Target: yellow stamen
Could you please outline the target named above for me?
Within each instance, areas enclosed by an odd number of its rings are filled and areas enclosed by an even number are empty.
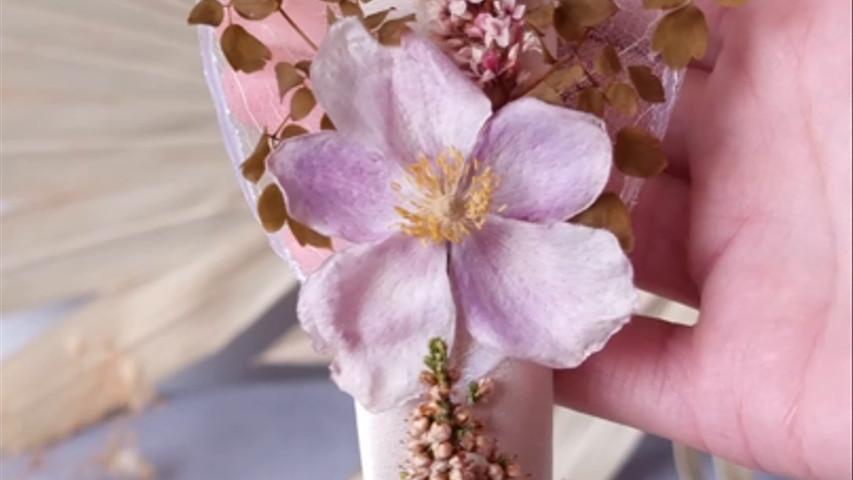
[[[481,169],[478,160],[466,162],[463,154],[453,147],[439,154],[435,162],[423,155],[410,168],[410,173],[406,180],[417,192],[414,199],[406,197],[405,189],[398,183],[392,184],[392,189],[400,195],[404,205],[395,208],[404,220],[399,224],[403,232],[409,235],[437,243],[444,241],[459,243],[473,231],[483,227],[492,204],[492,196],[501,182],[490,166]]]

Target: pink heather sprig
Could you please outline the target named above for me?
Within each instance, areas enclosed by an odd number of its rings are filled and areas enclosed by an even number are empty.
[[[525,6],[517,0],[430,0],[427,12],[432,33],[445,52],[479,85],[488,91],[497,87],[507,90],[523,81],[519,60],[523,53],[538,46],[538,39],[527,26],[525,20]]]

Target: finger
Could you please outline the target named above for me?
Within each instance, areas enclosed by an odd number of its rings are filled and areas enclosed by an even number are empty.
[[[701,113],[700,106],[706,94],[709,74],[705,71],[692,68],[685,70],[685,77],[677,98],[663,142],[664,151],[670,162],[666,172],[675,177],[685,180],[689,179],[688,133],[697,123],[701,124]]]
[[[694,417],[690,400],[688,369],[692,332],[690,328],[678,326],[643,317],[637,317],[609,342],[606,349],[593,356],[577,369],[555,371],[555,397],[558,404],[636,427],[648,432],[696,445],[700,440],[698,429],[688,420]]]
[[[648,180],[644,185],[632,214],[632,220],[636,237],[635,250],[630,254],[635,270],[636,283],[639,287],[668,298],[697,307],[699,300],[699,290],[689,272],[687,251],[688,242],[689,186],[683,180],[664,174]]]

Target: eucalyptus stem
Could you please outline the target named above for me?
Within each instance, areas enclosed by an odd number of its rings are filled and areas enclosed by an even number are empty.
[[[283,17],[289,24],[302,38],[313,50],[317,51],[318,47],[310,38],[285,11],[282,7],[279,11]]]

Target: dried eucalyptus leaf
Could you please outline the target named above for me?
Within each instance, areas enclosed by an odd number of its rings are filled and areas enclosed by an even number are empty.
[[[579,64],[576,64],[569,67],[557,70],[548,75],[543,82],[544,84],[553,89],[558,93],[563,93],[586,78],[586,73],[583,67]]]
[[[291,89],[303,84],[304,79],[295,66],[286,62],[281,62],[275,65],[275,70],[279,94],[280,99],[284,97]]]
[[[363,18],[363,13],[361,8],[357,1],[353,1],[343,0],[339,5],[341,12],[344,17],[356,17]]]
[[[195,25],[204,25],[217,26],[221,24],[224,16],[224,9],[221,3],[217,0],[200,0],[192,9],[187,20],[188,24]]]
[[[647,102],[656,103],[660,103],[665,102],[665,92],[661,80],[653,71],[649,66],[630,66],[628,69],[629,76],[640,97]]]
[[[571,16],[568,9],[565,5],[561,5],[554,10],[553,18],[553,26],[560,37],[569,42],[578,42],[584,39],[587,29],[576,22]]]
[[[385,20],[392,9],[388,9],[372,14],[366,17],[362,21],[363,25],[369,30],[372,30],[380,26]]]
[[[238,14],[246,19],[255,20],[259,20],[265,18],[277,10],[281,7],[281,0],[232,0],[231,2]]]
[[[283,195],[281,191],[276,184],[269,184],[263,190],[258,198],[257,205],[257,209],[260,220],[263,227],[266,231],[271,233],[280,230],[284,225],[288,217]]]
[[[279,140],[283,140],[302,135],[309,133],[308,130],[301,126],[296,124],[290,124],[285,127],[282,131],[278,137]]]
[[[616,236],[623,250],[629,252],[634,249],[635,239],[631,222],[629,209],[615,193],[605,192],[586,210],[571,219],[570,222],[595,228],[602,228],[608,230]]]
[[[617,168],[626,175],[644,178],[651,177],[660,173],[665,169],[668,163],[662,149],[662,141],[649,132],[639,127],[626,127],[618,132],[614,147],[614,162]]]
[[[251,73],[262,69],[268,60],[272,59],[272,53],[269,48],[252,35],[241,26],[236,24],[231,24],[224,31],[220,41],[222,50],[229,64],[236,71],[242,71],[247,73]]]
[[[266,166],[266,160],[271,151],[270,142],[270,137],[267,133],[263,133],[258,142],[253,152],[241,165],[241,171],[244,178],[253,183],[257,183],[261,178],[265,172]]]
[[[391,20],[384,23],[378,30],[378,39],[381,44],[388,46],[398,46],[400,43],[403,35],[411,29],[407,26],[408,21],[404,18]]]
[[[316,105],[316,100],[311,90],[306,87],[302,87],[295,92],[291,100],[291,118],[296,121],[297,121],[309,115]]]
[[[613,46],[607,45],[601,50],[594,63],[594,69],[596,73],[605,76],[613,76],[621,73],[623,68],[620,59],[619,54]]]
[[[748,0],[715,0],[721,5],[727,7],[737,7],[742,6],[748,3],[750,1]]]
[[[579,94],[577,102],[577,109],[586,112],[591,113],[599,117],[603,117],[604,114],[605,102],[604,94],[597,88],[593,87],[588,87]]]
[[[558,10],[562,10],[572,24],[588,28],[597,26],[603,23],[613,16],[618,10],[617,5],[611,0],[561,0]]]
[[[310,77],[310,71],[312,63],[310,60],[304,60],[298,62],[294,64],[295,68],[305,74],[306,77]]]
[[[327,23],[330,26],[334,24],[338,19],[336,15],[333,10],[329,7],[327,5],[326,9],[326,13]]]
[[[327,114],[324,114],[322,118],[321,119],[320,126],[322,130],[336,130],[336,128],[334,124]]]
[[[688,0],[643,0],[643,7],[647,9],[671,9],[679,7],[685,4]]]
[[[331,238],[323,235],[315,231],[303,224],[292,219],[290,219],[288,223],[292,234],[299,244],[299,245],[304,247],[306,245],[325,249],[332,250],[332,245]]]
[[[554,23],[554,16],[555,4],[548,2],[534,8],[527,10],[526,16],[526,20],[529,25],[540,32],[544,32],[552,27]]]
[[[652,50],[660,52],[665,63],[672,68],[677,69],[686,67],[693,58],[700,59],[704,56],[708,48],[709,38],[708,28],[705,16],[701,9],[691,3],[669,13],[660,21],[655,29],[652,40]]]
[[[605,91],[605,96],[608,102],[614,109],[623,114],[630,117],[636,116],[639,106],[639,98],[636,90],[629,84],[622,82],[614,82],[607,87]]]

